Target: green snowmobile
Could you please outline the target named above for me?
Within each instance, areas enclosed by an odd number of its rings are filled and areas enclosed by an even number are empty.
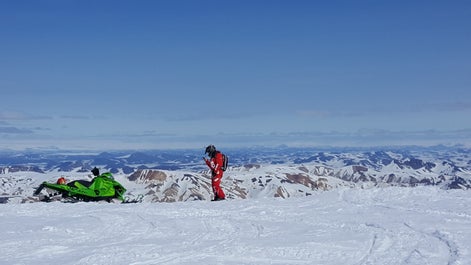
[[[41,191],[45,188],[56,191],[55,193],[49,194],[42,199],[44,201],[50,201],[53,196],[60,195],[65,198],[77,201],[96,201],[105,200],[109,202],[115,198],[121,201],[124,201],[124,194],[126,190],[120,183],[113,179],[112,173],[106,172],[108,173],[99,174],[98,168],[93,168],[92,173],[96,176],[92,181],[78,180],[65,184],[65,180],[62,181],[60,177],[57,183],[52,183],[44,182],[38,187],[34,193],[34,195],[39,195]]]

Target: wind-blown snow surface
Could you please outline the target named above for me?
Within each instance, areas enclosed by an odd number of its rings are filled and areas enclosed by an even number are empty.
[[[201,201],[166,203],[116,204],[104,203],[50,203],[0,204],[0,264],[134,264],[342,264],[418,264],[471,264],[471,197],[468,190],[443,190],[435,187],[354,189],[342,189],[320,192],[308,197],[284,199],[267,198],[263,199],[229,200],[217,202]]]

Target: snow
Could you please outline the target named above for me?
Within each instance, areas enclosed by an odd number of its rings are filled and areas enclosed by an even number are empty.
[[[276,198],[238,199],[217,202],[203,201],[168,203],[115,204],[111,203],[19,203],[0,204],[0,264],[124,264],[128,265],[159,264],[293,264],[349,264],[353,265],[382,264],[452,265],[469,264],[471,257],[471,197],[467,190],[445,190],[435,187],[391,188],[351,189],[343,188],[319,192],[307,197],[283,199]]]

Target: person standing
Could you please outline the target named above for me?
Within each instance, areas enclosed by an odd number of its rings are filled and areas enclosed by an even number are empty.
[[[211,181],[212,185],[212,189],[214,194],[214,201],[225,200],[225,194],[220,186],[221,180],[223,176],[223,172],[222,168],[223,162],[223,156],[221,152],[217,151],[214,145],[208,145],[205,150],[205,154],[209,154],[208,155],[210,159],[203,157],[203,158],[207,165],[211,169],[212,175]]]

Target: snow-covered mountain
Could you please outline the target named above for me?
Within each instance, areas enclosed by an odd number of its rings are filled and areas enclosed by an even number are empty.
[[[294,197],[308,196],[320,191],[343,187],[358,187],[362,188],[396,186],[404,187],[433,185],[445,189],[471,189],[471,154],[469,149],[456,147],[404,148],[380,148],[364,150],[356,149],[332,149],[318,150],[311,148],[266,148],[231,150],[224,151],[230,158],[230,168],[226,171],[221,185],[229,198]],[[209,173],[201,158],[201,150],[178,150],[176,151],[153,151],[101,153],[37,152],[0,152],[0,202],[29,202],[37,200],[32,196],[33,190],[43,181],[54,181],[62,175],[71,180],[87,178],[91,167],[98,166],[103,171],[110,171],[128,189],[127,196],[132,198],[142,194],[146,202],[165,202],[199,200],[208,200],[212,197]]]

